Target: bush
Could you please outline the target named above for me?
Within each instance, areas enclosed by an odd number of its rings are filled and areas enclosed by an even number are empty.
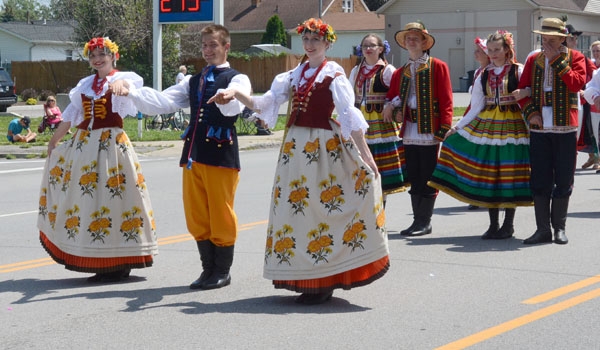
[[[55,96],[55,93],[53,91],[47,90],[42,90],[39,96],[39,99],[42,101],[46,101],[49,96]]]
[[[31,88],[30,88],[23,90],[21,94],[21,98],[23,101],[27,101],[32,98],[37,99],[38,95],[38,93],[35,89]]]
[[[28,98],[25,103],[28,105],[36,105],[38,101],[37,100],[36,98]]]

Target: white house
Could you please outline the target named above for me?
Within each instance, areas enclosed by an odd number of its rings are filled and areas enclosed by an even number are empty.
[[[59,61],[77,59],[80,57],[80,48],[78,48],[76,43],[72,41],[73,30],[73,26],[60,22],[41,20],[43,21],[23,22],[0,22],[0,58],[3,63],[9,63],[12,61],[39,61],[43,60],[52,61]]]
[[[453,88],[459,91],[461,77],[471,70],[476,69],[478,65],[473,56],[473,43],[476,36],[485,37],[499,29],[507,30],[513,34],[518,62],[524,62],[529,52],[540,47],[540,36],[531,32],[540,28],[543,18],[568,16],[567,22],[583,33],[578,40],[579,50],[589,57],[589,45],[600,38],[600,27],[598,23],[600,16],[600,0],[451,0],[390,0],[375,12],[385,16],[385,35],[393,49],[387,59],[397,67],[408,60],[407,52],[399,47],[393,39],[396,32],[403,29],[406,23],[420,20],[437,41],[431,51],[432,56],[438,57],[449,64]]]

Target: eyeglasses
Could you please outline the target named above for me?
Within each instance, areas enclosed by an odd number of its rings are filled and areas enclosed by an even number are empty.
[[[362,46],[363,51],[365,49],[369,49],[373,50],[378,48],[381,46],[377,45],[366,45]]]

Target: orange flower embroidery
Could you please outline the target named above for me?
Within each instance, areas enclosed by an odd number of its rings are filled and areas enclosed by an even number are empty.
[[[303,152],[306,156],[308,160],[308,164],[319,160],[319,151],[320,147],[319,138],[316,138],[313,142],[309,141],[305,144]]]
[[[347,225],[344,234],[342,244],[350,247],[352,252],[359,248],[364,249],[364,242],[367,238],[367,234],[365,233],[366,227],[364,220],[360,219],[358,213],[354,215],[354,216],[351,222]]]
[[[308,232],[307,236],[310,240],[308,244],[306,253],[310,255],[313,260],[315,260],[314,264],[321,262],[328,262],[327,258],[333,251],[332,247],[334,244],[332,235],[325,232],[329,231],[329,226],[325,223],[320,223],[317,228],[312,230]]]

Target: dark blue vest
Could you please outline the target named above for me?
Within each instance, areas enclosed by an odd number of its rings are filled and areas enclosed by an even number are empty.
[[[201,101],[198,100],[198,92],[202,75],[201,73],[194,76],[189,80],[190,92],[190,104],[191,118],[180,162],[182,166],[188,163],[189,159],[196,162],[208,165],[240,169],[239,151],[235,123],[238,117],[234,116],[227,117],[222,114],[215,103],[207,104],[206,101],[215,94],[217,90],[227,88],[233,77],[241,73],[231,68],[213,70],[214,81],[207,81]]]

